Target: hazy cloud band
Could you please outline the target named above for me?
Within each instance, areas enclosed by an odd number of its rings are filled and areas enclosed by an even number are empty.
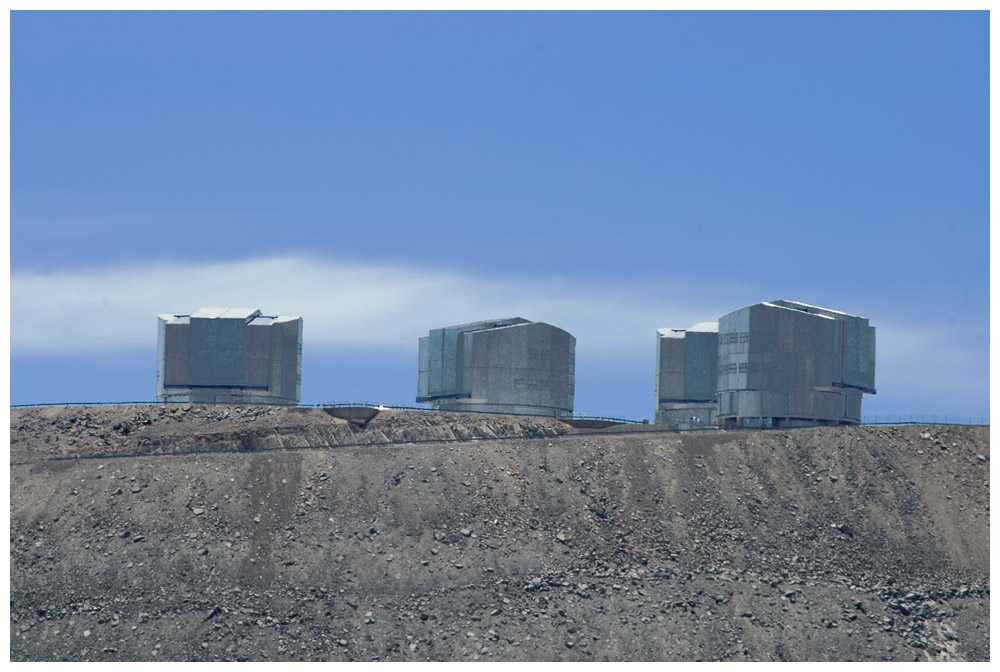
[[[77,270],[49,274],[16,272],[11,277],[11,355],[86,354],[126,348],[155,348],[157,313],[188,313],[207,306],[258,307],[267,314],[298,315],[304,317],[304,348],[312,357],[323,351],[342,355],[354,349],[412,352],[415,366],[417,339],[429,329],[483,319],[518,316],[554,324],[576,336],[578,374],[596,364],[648,372],[641,384],[653,389],[655,328],[684,327],[717,318],[733,309],[778,296],[761,296],[759,288],[710,285],[702,277],[689,282],[596,284],[560,277],[487,279],[467,274],[401,265],[348,263],[297,257],[277,257],[253,260],[199,264],[162,263]],[[989,333],[979,334],[947,325],[895,323],[869,315],[877,331],[876,395],[868,407],[879,408],[895,399],[913,407],[921,398],[934,409],[945,403],[977,415],[988,401]],[[850,311],[849,296],[844,304],[829,307]],[[620,385],[637,385],[639,380],[622,379]],[[809,297],[783,297],[809,302]]]
[[[551,323],[575,334],[580,348],[611,351],[639,343],[651,352],[656,327],[689,325],[712,318],[718,310],[669,305],[632,287],[591,286],[560,278],[489,280],[468,275],[417,268],[320,261],[296,256],[192,265],[168,263],[120,266],[46,274],[14,273],[11,280],[12,349],[15,353],[74,352],[155,345],[155,316],[160,313],[189,313],[206,306],[258,307],[266,314],[302,315],[306,347],[330,348],[357,345],[415,349],[417,337],[433,328],[483,319],[518,316]]]

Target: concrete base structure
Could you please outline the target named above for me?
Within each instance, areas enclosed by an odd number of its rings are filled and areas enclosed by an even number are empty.
[[[431,330],[428,336],[419,338],[418,394],[416,401],[442,410],[556,417],[572,416],[575,387],[575,338],[565,331],[544,323],[531,322],[522,318],[507,318]]]
[[[298,405],[301,396],[302,318],[288,316],[264,317],[258,309],[236,308],[204,308],[191,315],[158,315],[157,399],[166,403],[214,403]]]
[[[470,412],[504,415],[515,415],[560,418],[572,416],[572,410],[558,407],[547,407],[531,405],[492,404],[480,399],[471,398],[459,400],[447,400],[433,405],[433,409],[441,411]]]
[[[685,404],[665,404],[655,412],[654,425],[669,425],[683,431],[698,431],[703,429],[717,426],[717,402],[712,402]]]

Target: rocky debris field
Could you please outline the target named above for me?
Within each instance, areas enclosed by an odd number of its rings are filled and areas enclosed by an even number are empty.
[[[320,409],[136,406],[11,410],[11,660],[350,660],[616,661],[623,660],[989,660],[989,428],[940,426],[824,428],[683,435],[644,428],[583,432],[553,420],[458,414],[382,412],[362,426],[332,417]]]
[[[89,407],[49,407],[16,409],[11,416],[12,460],[59,457],[145,455],[173,453],[244,451],[368,444],[524,436],[554,436],[567,433],[572,428],[555,419],[456,413],[381,411],[367,423],[353,423],[334,416],[322,409],[266,406],[208,406],[187,404]]]

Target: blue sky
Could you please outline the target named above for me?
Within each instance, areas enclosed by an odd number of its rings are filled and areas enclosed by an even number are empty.
[[[865,398],[864,413],[989,415],[989,17],[987,12],[476,12],[243,13],[239,12],[13,12],[11,16],[11,403],[154,399],[156,315],[219,305],[247,305],[304,318],[303,403],[364,400],[412,405],[416,392],[417,338],[433,327],[514,315],[558,325],[577,336],[577,413],[652,418],[655,329],[690,326],[759,301],[784,298],[863,315],[877,328],[876,396]]]

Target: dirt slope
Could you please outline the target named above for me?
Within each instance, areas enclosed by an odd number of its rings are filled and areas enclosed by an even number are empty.
[[[315,409],[125,407],[13,410],[11,417],[11,656],[12,660],[987,660],[989,656],[989,433],[984,427],[831,428],[686,436],[654,431],[583,432],[551,420],[383,411],[362,428]]]

